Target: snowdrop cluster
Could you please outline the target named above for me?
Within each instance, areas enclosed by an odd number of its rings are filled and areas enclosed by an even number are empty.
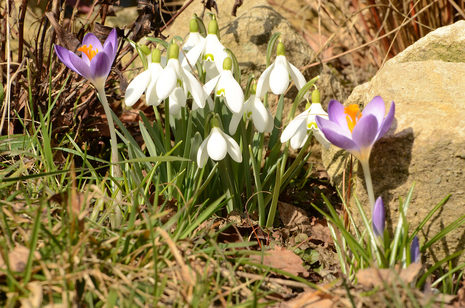
[[[215,161],[223,160],[227,154],[239,164],[242,160],[242,152],[248,145],[240,147],[234,137],[241,122],[251,120],[259,133],[272,133],[274,126],[274,118],[269,109],[266,108],[261,99],[270,91],[277,95],[284,95],[292,79],[299,91],[306,83],[305,78],[295,66],[289,63],[285,56],[285,48],[283,42],[278,42],[276,60],[263,72],[258,80],[252,82],[249,91],[250,95],[246,100],[242,87],[235,78],[233,67],[233,59],[219,40],[217,19],[213,18],[210,22],[205,37],[199,32],[199,26],[196,16],[189,23],[190,33],[182,49],[186,54],[180,62],[179,57],[179,47],[176,42],[171,42],[168,49],[166,67],[161,66],[161,52],[157,47],[153,52],[147,69],[135,78],[129,85],[125,94],[126,106],[133,106],[145,92],[147,105],[157,106],[167,99],[170,115],[176,115],[187,106],[186,101],[192,97],[192,112],[202,110],[206,113],[221,113],[223,103],[227,108],[230,117],[228,130],[231,136],[227,135],[218,116],[214,116],[210,121],[210,129],[206,128],[204,139],[197,153],[197,164],[200,169],[204,167],[208,157]],[[281,139],[283,143],[289,140],[292,147],[296,149],[302,147],[308,138],[310,129],[314,131],[316,137],[325,147],[329,147],[329,141],[321,134],[315,121],[316,115],[328,118],[318,101],[291,122],[284,131]],[[194,76],[194,69],[198,72],[199,79]],[[205,81],[204,86],[199,80]]]

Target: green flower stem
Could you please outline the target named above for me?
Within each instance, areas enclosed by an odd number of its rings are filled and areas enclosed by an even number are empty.
[[[103,89],[97,89],[99,99],[103,106],[107,119],[109,127],[110,134],[111,152],[111,160],[112,164],[110,168],[110,174],[115,178],[119,178],[122,176],[121,167],[119,164],[119,160],[117,144],[117,139],[111,110],[106,97],[105,90]],[[117,203],[115,205],[110,215],[110,223],[113,229],[117,228],[121,225],[122,221],[122,214],[121,209],[117,201],[122,201],[122,192],[118,191],[116,198]],[[117,190],[116,185],[112,185],[114,190]]]
[[[242,147],[243,145],[242,151],[244,159],[243,158],[243,163],[245,168],[246,192],[247,200],[252,194],[252,187],[250,173],[250,159],[249,154],[248,147],[251,142],[247,137],[246,127],[245,126],[244,121],[241,121],[240,126],[242,141]]]
[[[371,208],[371,215],[373,215],[373,213],[375,201],[373,186],[371,176],[369,165],[369,161],[370,160],[366,159],[360,161],[363,169],[363,171],[365,178],[366,186],[370,204]]]

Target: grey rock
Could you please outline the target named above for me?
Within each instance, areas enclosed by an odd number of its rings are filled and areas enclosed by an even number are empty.
[[[357,104],[364,106],[377,94],[385,100],[386,113],[392,100],[396,105],[396,115],[392,126],[388,133],[375,144],[370,159],[371,172],[374,186],[375,197],[382,196],[385,204],[389,232],[393,233],[399,214],[399,197],[405,198],[412,184],[416,184],[407,218],[410,224],[410,232],[414,230],[434,206],[450,193],[451,197],[419,234],[421,243],[424,243],[465,213],[465,203],[463,188],[465,184],[463,173],[465,169],[465,103],[465,92],[463,88],[465,81],[465,22],[461,21],[451,26],[439,29],[431,33],[388,62],[370,82],[355,88],[345,104]],[[465,227],[462,226],[432,248],[428,253],[429,261],[439,260],[460,250],[465,247]],[[345,151],[332,147],[323,153],[323,161],[333,182],[338,186],[342,187]],[[356,176],[354,193],[364,206],[367,213],[371,216],[363,173],[360,166],[356,164]],[[354,198],[353,197],[350,204],[356,214]],[[465,261],[463,255],[459,261]],[[448,49],[443,46],[454,46]],[[357,216],[357,223],[361,222]]]

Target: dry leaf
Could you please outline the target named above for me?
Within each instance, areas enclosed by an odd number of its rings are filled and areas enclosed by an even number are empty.
[[[308,270],[303,267],[301,258],[291,251],[284,248],[277,247],[273,250],[266,251],[263,257],[259,255],[251,255],[250,258],[264,265],[265,265],[288,272],[294,275],[308,277],[309,275]]]
[[[356,275],[358,282],[364,286],[368,287],[377,286],[382,288],[386,285],[391,285],[394,283],[398,283],[401,281],[406,284],[412,283],[422,268],[422,264],[412,263],[408,268],[397,271],[390,269],[381,269],[371,268],[359,271]]]
[[[302,229],[307,229],[307,226],[310,226],[310,221],[304,210],[290,204],[278,201],[278,209],[280,217],[286,227],[292,228],[298,226],[302,227]]]
[[[10,270],[16,272],[23,272],[26,266],[30,251],[27,247],[19,245],[12,249],[14,250],[8,252],[8,257],[10,265]],[[6,270],[7,268],[6,264],[1,254],[0,255],[0,269],[2,269]],[[36,259],[40,259],[40,254],[37,252],[35,252],[34,255]]]

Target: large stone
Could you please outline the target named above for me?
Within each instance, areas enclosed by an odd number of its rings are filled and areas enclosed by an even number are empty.
[[[420,232],[421,242],[428,240],[465,213],[465,120],[465,92],[463,88],[465,83],[465,20],[451,26],[442,28],[429,34],[387,63],[370,82],[356,88],[344,104],[356,103],[362,106],[366,105],[374,96],[379,95],[385,100],[387,110],[390,105],[390,101],[394,100],[396,109],[395,119],[389,132],[375,144],[370,159],[371,172],[374,186],[375,196],[382,196],[387,210],[388,228],[392,235],[399,213],[399,196],[404,198],[412,184],[416,184],[407,218],[410,224],[411,231],[416,228],[429,211],[449,193],[451,197],[448,201]],[[441,259],[458,251],[465,247],[465,227],[462,226],[432,248],[428,254],[431,261]],[[328,173],[336,185],[341,186],[344,166],[342,150],[333,147],[323,153],[324,164],[328,169]],[[359,171],[356,176],[354,193],[365,207],[367,213],[370,212],[363,174],[359,165]]]
[[[275,32],[282,32],[281,38],[286,48],[286,58],[299,69],[319,60],[304,38],[296,31],[288,21],[267,4],[266,0],[246,1],[237,11],[237,17],[231,16],[231,10],[234,2],[225,0],[217,0],[219,10],[218,23],[220,28],[221,40],[224,46],[232,50],[237,58],[241,68],[242,80],[244,87],[249,74],[253,74],[257,80],[266,68],[266,52],[268,41]],[[342,87],[326,64],[320,64],[302,71],[307,81],[319,75],[321,79],[316,83],[320,91],[323,105],[326,106],[330,100],[335,98],[341,100],[345,98]],[[178,16],[174,24],[163,34],[173,36],[177,35],[186,38],[189,32],[188,25],[193,14],[201,15],[204,6],[197,0]],[[292,87],[285,97],[285,109],[283,113],[287,114],[297,93],[296,87]],[[268,94],[272,113],[274,109],[276,100],[274,95]],[[320,148],[318,142],[311,148],[318,155]],[[300,103],[299,111],[304,111],[305,103]],[[204,22],[207,26],[210,18],[205,15]],[[274,61],[276,50],[272,54],[272,61]]]

